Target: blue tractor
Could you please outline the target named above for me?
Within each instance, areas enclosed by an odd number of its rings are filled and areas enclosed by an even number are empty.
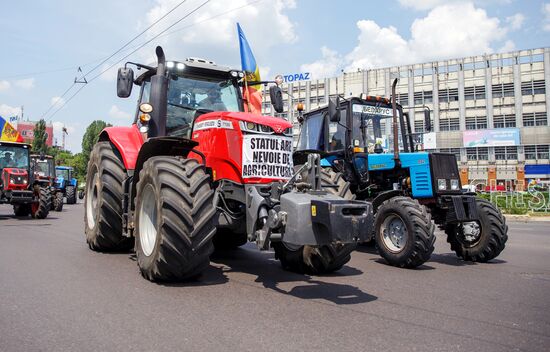
[[[392,87],[392,99],[365,96],[342,99],[336,97],[329,99],[329,105],[309,112],[299,118],[302,126],[294,159],[300,159],[300,155],[314,152],[321,153],[325,167],[322,172],[326,184],[335,184],[335,180],[342,178],[350,183],[349,190],[335,190],[356,199],[371,201],[375,212],[374,239],[379,253],[389,264],[400,267],[415,268],[429,259],[434,249],[436,225],[445,232],[452,250],[463,260],[478,262],[486,262],[498,256],[506,245],[508,228],[500,211],[490,202],[476,197],[475,193],[463,193],[456,158],[453,154],[417,151],[419,134],[413,133],[407,115],[395,100],[396,79]],[[431,130],[429,110],[425,110],[425,129]]]
[[[75,204],[77,200],[77,180],[74,176],[74,171],[73,167],[67,166],[56,166],[56,178],[55,185],[56,189],[61,190],[66,198],[67,200],[67,204]]]

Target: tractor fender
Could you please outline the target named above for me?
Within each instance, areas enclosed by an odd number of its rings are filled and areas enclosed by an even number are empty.
[[[192,149],[198,145],[197,142],[186,138],[172,137],[155,137],[149,139],[141,145],[138,155],[134,164],[133,175],[131,183],[131,194],[134,195],[136,191],[136,187],[139,180],[139,174],[145,162],[150,158],[156,156],[179,156],[186,157]],[[134,197],[131,197],[131,209],[134,210]]]
[[[109,141],[117,148],[126,170],[134,170],[135,168],[139,153],[143,143],[143,138],[136,125],[135,124],[129,127],[106,127],[100,134],[99,141]]]
[[[385,201],[394,197],[401,196],[403,195],[403,192],[399,190],[389,190],[379,193],[372,201],[373,209],[375,213],[380,205]]]

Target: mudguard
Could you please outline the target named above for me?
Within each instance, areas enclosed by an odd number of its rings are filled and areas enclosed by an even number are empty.
[[[142,136],[138,129],[137,125],[134,124],[129,127],[107,127],[100,133],[99,141],[109,141],[114,144],[121,156],[126,170],[134,170],[143,141]]]

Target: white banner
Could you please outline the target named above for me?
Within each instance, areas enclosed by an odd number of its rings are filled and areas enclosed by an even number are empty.
[[[267,135],[248,134],[243,136],[242,161],[242,178],[253,178],[290,179],[293,173],[292,146],[292,137],[288,137]]]

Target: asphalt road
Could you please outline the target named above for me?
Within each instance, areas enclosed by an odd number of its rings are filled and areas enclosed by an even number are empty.
[[[84,239],[82,205],[65,206],[63,213],[54,213],[46,220],[19,219],[12,216],[10,207],[3,204],[0,208],[0,351],[100,351],[121,350],[144,351],[458,351],[548,351],[550,342],[550,222],[510,223],[508,246],[498,259],[489,264],[470,264],[457,260],[440,233],[432,260],[415,271],[389,267],[370,249],[364,248],[353,254],[351,262],[335,275],[321,277],[297,275],[283,271],[271,252],[259,252],[252,245],[214,257],[209,268],[196,283],[161,285],[146,281],[139,275],[136,263],[129,254],[100,254],[89,250]]]

